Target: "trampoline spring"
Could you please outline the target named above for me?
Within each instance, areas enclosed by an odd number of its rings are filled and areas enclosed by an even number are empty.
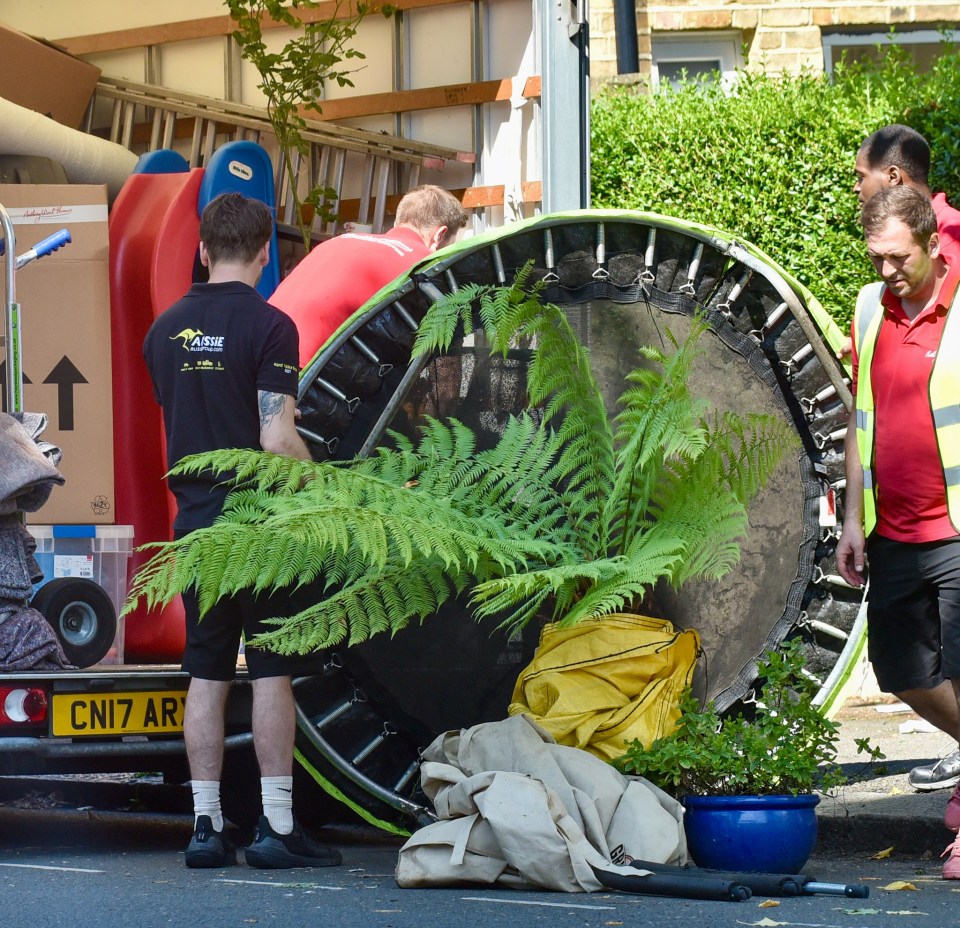
[[[325,715],[317,719],[312,720],[315,730],[321,730],[343,715],[350,710],[356,700],[352,699],[350,700],[345,700],[339,705]]]
[[[596,250],[595,259],[598,266],[592,275],[592,279],[597,280],[605,280],[609,278],[609,273],[604,266],[606,262],[605,233],[605,225],[602,223],[598,223],[597,227]]]
[[[324,390],[335,398],[340,401],[347,401],[347,396],[335,386],[324,379],[318,377],[317,382]]]
[[[500,286],[504,285],[506,280],[505,272],[502,257],[498,243],[494,242],[491,246],[491,252],[497,281]]]
[[[808,414],[813,412],[817,408],[822,406],[829,400],[837,396],[837,391],[835,385],[830,385],[819,392],[812,397],[805,397],[800,399],[801,406]]]
[[[387,738],[396,733],[388,724],[384,724],[383,730],[374,737],[359,753],[354,756],[351,762],[355,766],[361,763],[373,753],[378,747],[382,745]]]
[[[819,433],[814,433],[814,440],[819,450],[822,450],[832,443],[842,443],[846,435],[847,429],[848,428],[844,427],[826,435]]]
[[[345,393],[325,379],[318,377],[316,381],[320,387],[336,399],[345,403],[349,412],[354,413],[360,402],[360,397],[355,397],[349,400]]]
[[[760,329],[752,330],[749,334],[759,342],[763,342],[770,334],[773,330],[789,312],[786,302],[781,302],[769,315]]]
[[[369,361],[373,364],[378,365],[380,364],[380,360],[373,350],[368,347],[363,341],[356,336],[352,336],[350,339],[351,344]]]
[[[724,302],[720,304],[716,307],[717,311],[724,315],[729,320],[732,316],[732,307],[743,291],[748,284],[752,276],[752,271],[748,268],[731,289]]]
[[[360,339],[356,336],[352,336],[350,341],[364,356],[368,360],[373,364],[377,365],[378,376],[382,378],[393,369],[394,365],[391,363],[386,363],[382,362],[373,350]]]
[[[417,331],[419,327],[418,324],[412,316],[397,299],[393,304],[399,316],[410,329],[412,331]]]
[[[651,283],[655,282],[655,275],[653,271],[656,240],[656,228],[651,227],[648,232],[647,242],[644,257],[644,270],[640,276],[640,280],[645,283]]]
[[[339,438],[335,437],[327,439],[304,426],[297,424],[296,429],[300,436],[311,443],[325,446],[332,455],[339,443]]]
[[[410,782],[420,769],[420,760],[414,762],[407,768],[396,782],[393,788],[395,792],[400,793]]]
[[[807,626],[812,629],[837,640],[846,642],[849,638],[849,635],[841,629],[819,620],[808,620]]]
[[[789,359],[780,363],[787,374],[791,375],[801,368],[813,354],[814,350],[812,344],[807,343]]]
[[[545,228],[544,233],[545,263],[547,271],[555,276],[555,261],[554,246],[552,232],[551,228]]]
[[[843,577],[838,574],[826,574],[818,565],[814,570],[813,578],[812,582],[817,585],[833,586],[858,591],[862,588],[849,584]]]
[[[680,292],[691,296],[695,295],[695,289],[694,282],[699,269],[699,265],[701,261],[704,248],[703,243],[698,243],[687,272],[687,282],[679,287]]]

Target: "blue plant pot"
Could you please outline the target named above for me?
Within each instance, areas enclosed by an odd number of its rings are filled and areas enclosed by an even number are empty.
[[[686,811],[684,819],[689,852],[696,864],[702,868],[777,873],[799,873],[813,851],[817,835],[817,818],[815,808],[819,801],[818,795],[796,795],[720,796],[687,796],[683,801]]]

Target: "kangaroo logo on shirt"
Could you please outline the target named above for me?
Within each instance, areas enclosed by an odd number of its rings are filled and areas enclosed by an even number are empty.
[[[202,331],[188,328],[174,336],[170,336],[171,341],[182,337],[184,349],[189,352],[199,352],[206,351],[223,352],[224,336],[206,336]]]
[[[185,350],[189,350],[189,343],[197,337],[202,337],[203,333],[199,330],[194,330],[188,328],[174,336],[170,337],[170,340],[174,340],[181,337],[184,341],[183,346]]]

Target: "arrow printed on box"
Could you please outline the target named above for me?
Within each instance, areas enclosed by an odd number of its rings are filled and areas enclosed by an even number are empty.
[[[0,361],[0,404],[4,410],[9,410],[7,391],[6,361]],[[21,373],[21,379],[23,384],[32,384],[32,382],[25,374]]]
[[[56,365],[43,382],[56,384],[58,388],[58,411],[59,421],[58,426],[61,431],[74,430],[74,385],[79,384],[87,384],[87,380],[69,358],[65,355]]]

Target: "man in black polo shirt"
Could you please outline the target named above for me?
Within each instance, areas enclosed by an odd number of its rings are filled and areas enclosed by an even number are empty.
[[[224,194],[205,208],[200,225],[200,259],[209,269],[209,283],[194,284],[188,293],[156,319],[145,339],[144,354],[163,413],[169,466],[189,454],[227,448],[252,448],[309,460],[309,452],[295,429],[295,403],[298,381],[298,335],[291,319],[265,302],[254,288],[268,257],[273,218],[265,205],[237,194]],[[269,629],[262,620],[284,613],[278,602],[246,592],[220,601],[200,622],[196,596],[184,593],[187,635],[182,668],[191,674],[183,724],[194,798],[195,832],[186,851],[187,867],[219,867],[235,862],[235,854],[224,833],[220,801],[225,705],[235,671],[240,640]],[[260,770],[263,808],[254,841],[246,850],[246,863],[263,868],[339,865],[340,853],[317,843],[294,823],[292,812],[292,771],[295,718],[290,658],[248,647],[245,656],[253,690],[253,736]],[[208,475],[170,477],[170,487],[177,500],[175,538],[210,525],[220,513],[227,491]]]

